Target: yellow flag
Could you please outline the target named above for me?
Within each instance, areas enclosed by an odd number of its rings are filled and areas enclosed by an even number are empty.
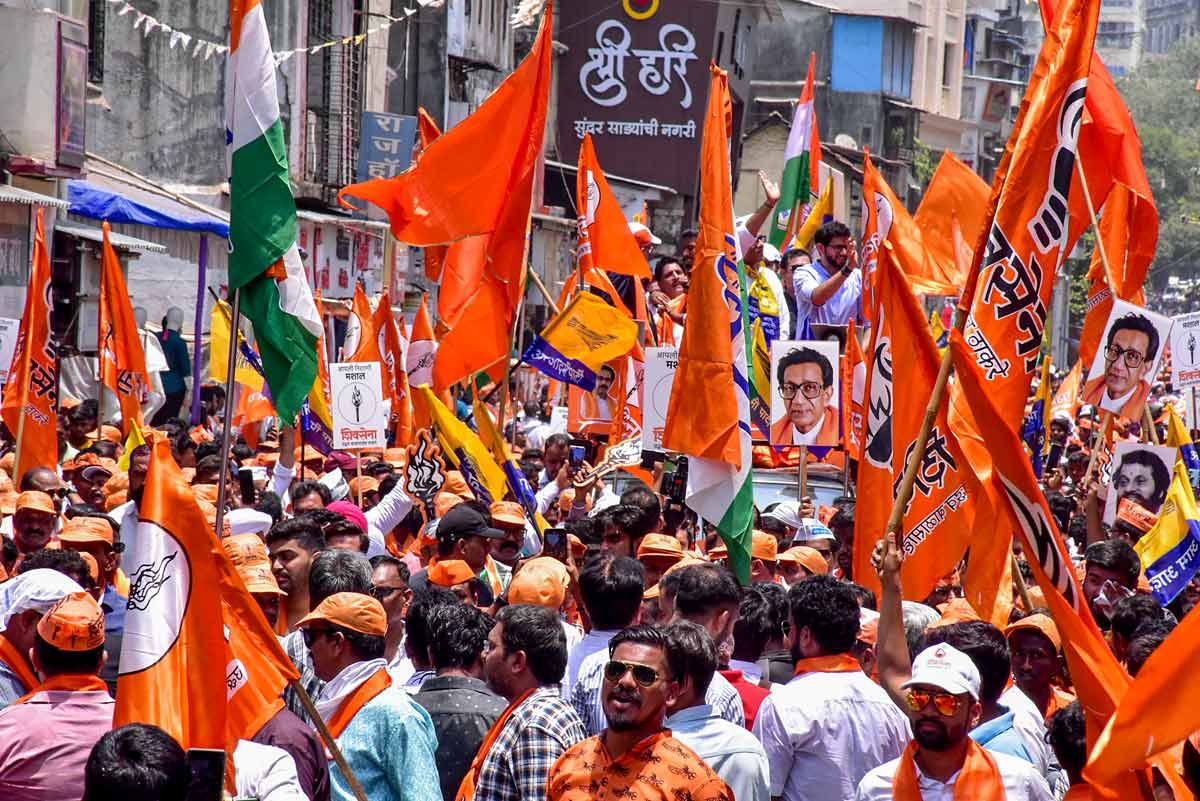
[[[229,343],[231,319],[231,314],[224,302],[219,302],[214,305],[210,323],[210,377],[215,381],[223,384],[227,381]],[[249,387],[254,391],[261,392],[264,384],[263,376],[256,371],[241,353],[239,348],[236,354],[235,381]]]
[[[131,426],[123,447],[122,455],[117,464],[119,470],[127,471],[129,470],[131,455],[134,449],[146,443],[139,426],[135,420],[131,420]]]
[[[589,292],[580,292],[546,327],[526,350],[522,357],[523,361],[553,379],[591,391],[595,388],[596,374],[602,365],[629,352],[637,339],[638,325],[622,312]]]
[[[415,388],[415,398],[424,404],[436,432],[443,455],[463,476],[477,499],[489,504],[495,501],[503,500],[508,486],[505,474],[493,458],[488,448],[474,432],[454,415],[439,399],[428,385],[422,385]]]
[[[832,215],[832,180],[828,179],[817,202],[812,208],[809,214],[794,237],[789,248],[801,248],[807,250],[811,248],[815,234],[825,216]]]

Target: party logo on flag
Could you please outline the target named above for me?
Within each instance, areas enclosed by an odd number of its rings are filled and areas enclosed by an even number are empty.
[[[178,638],[191,591],[190,565],[184,549],[174,535],[154,523],[143,521],[140,525],[135,547],[122,561],[136,566],[129,571],[130,587],[127,609],[147,613],[127,616],[119,671],[122,675],[140,672],[154,666],[170,651]]]
[[[867,403],[864,454],[867,460],[877,467],[891,470],[892,464],[892,414],[893,410],[892,387],[892,358],[889,339],[880,332],[876,338],[869,384],[870,395]]]

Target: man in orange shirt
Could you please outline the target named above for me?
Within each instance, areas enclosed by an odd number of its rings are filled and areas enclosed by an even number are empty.
[[[1097,404],[1103,409],[1130,419],[1139,419],[1150,388],[1150,383],[1146,377],[1155,363],[1160,345],[1160,336],[1153,322],[1144,315],[1130,313],[1116,320],[1109,329],[1103,354],[1105,367],[1104,373],[1086,382],[1081,395],[1082,403]]]
[[[809,445],[832,446],[838,444],[839,416],[836,408],[832,405],[834,370],[828,359],[815,349],[805,347],[791,350],[778,362],[777,369],[778,391],[787,404],[785,416],[775,421],[771,428],[771,443],[777,445]]]
[[[646,624],[624,629],[610,641],[610,661],[605,665],[602,697],[607,726],[602,732],[567,749],[551,768],[547,785],[547,801],[591,801],[603,790],[605,797],[663,801],[689,797],[693,801],[735,801],[729,788],[699,756],[662,727],[668,704],[676,701],[680,694],[680,658],[670,658],[667,634]]]

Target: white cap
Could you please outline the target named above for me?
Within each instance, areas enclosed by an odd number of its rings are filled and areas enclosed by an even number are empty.
[[[978,669],[966,654],[945,643],[940,643],[929,647],[922,651],[913,662],[911,678],[903,684],[903,689],[916,685],[927,685],[935,687],[952,694],[968,694],[978,701],[980,694],[981,679]]]
[[[793,538],[793,544],[797,544],[807,542],[823,539],[832,540],[837,540],[831,529],[816,518],[803,518],[797,528],[797,531]]]
[[[270,529],[273,524],[273,519],[269,514],[250,508],[239,508],[230,510],[224,515],[224,521],[229,524],[230,535],[247,534],[258,534],[263,533]]]
[[[768,263],[780,261],[782,257],[779,249],[770,243],[768,242],[763,244],[762,255],[763,260]]]
[[[629,229],[638,241],[638,245],[643,245],[648,244],[656,246],[662,244],[662,240],[653,234],[648,227],[639,222],[629,222]]]
[[[783,501],[776,504],[773,508],[768,511],[763,513],[763,517],[769,517],[779,521],[789,528],[798,529],[801,524],[801,519],[799,513],[800,506],[799,502],[793,501]]]
[[[329,489],[334,500],[338,500],[350,497],[350,491],[347,483],[340,469],[336,468],[324,474],[318,481]]]

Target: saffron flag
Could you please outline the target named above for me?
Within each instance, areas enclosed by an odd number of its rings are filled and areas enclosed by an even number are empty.
[[[617,360],[615,368],[616,376],[612,391],[616,401],[616,411],[613,418],[611,442],[619,442],[635,437],[641,438],[643,423],[643,415],[642,411],[645,355],[642,345],[636,341],[628,355]]]
[[[1154,527],[1134,545],[1154,595],[1164,607],[1169,604],[1187,585],[1200,568],[1200,518],[1186,465],[1180,460],[1175,463],[1172,481]]]
[[[1052,400],[1050,414],[1051,419],[1059,415],[1064,415],[1070,420],[1074,420],[1080,404],[1079,396],[1081,385],[1083,359],[1078,359],[1061,383]]]
[[[842,398],[850,400],[842,403],[843,415],[843,442],[849,459],[861,460],[864,429],[864,396],[867,378],[866,362],[856,329],[856,322],[852,317],[848,324],[846,352],[843,357]]]
[[[230,0],[230,40],[226,80],[226,136],[230,190],[229,287],[241,293],[240,311],[251,321],[271,396],[283,420],[293,421],[317,374],[315,344],[323,329],[298,252],[295,205],[290,186],[283,126],[279,111],[275,75],[276,67],[260,0]]]
[[[222,301],[216,301],[210,317],[210,363],[209,376],[211,380],[223,384],[228,380],[228,360],[230,340],[231,313],[227,305]],[[257,391],[261,391],[264,384],[263,374],[245,354],[244,349],[254,350],[238,332],[238,346],[235,350],[235,367],[234,380]]]
[[[966,279],[972,257],[970,247],[959,243],[976,243],[983,233],[988,221],[989,186],[967,165],[947,150],[939,162],[913,218],[923,237],[924,244],[932,261],[939,266],[941,273],[949,277],[956,288],[951,294],[957,294]],[[958,241],[953,229],[959,227]]]
[[[973,481],[948,424],[946,407],[939,409],[922,455],[913,451],[940,368],[940,360],[922,309],[892,257],[892,249],[884,246],[876,270],[877,322],[868,353],[865,438],[858,474],[854,551],[854,579],[878,591],[878,581],[870,566],[870,552],[886,530],[893,503],[910,459],[917,458],[920,464],[897,542],[905,556],[902,574],[905,596],[916,601],[925,598],[941,578],[953,571],[967,548],[974,510],[968,482]]]
[[[689,323],[685,328],[663,433],[663,447],[690,456],[686,504],[706,520],[714,522],[728,550],[730,564],[740,581],[748,583],[753,503],[751,468],[750,392],[747,354],[751,347],[744,309],[748,306],[744,268],[740,263],[734,231],[729,152],[733,116],[726,73],[713,65],[701,150],[699,231],[689,294]]]
[[[631,232],[619,204],[611,191],[597,158],[590,134],[586,134],[581,145],[577,173],[576,202],[580,215],[578,223],[579,231],[577,251],[579,262],[584,270],[594,267],[601,270],[648,279],[652,277],[647,262]]]
[[[27,470],[36,467],[53,468],[58,462],[57,403],[58,384],[56,347],[51,334],[50,317],[51,274],[44,230],[43,210],[39,207],[36,212],[35,231],[30,274],[24,307],[7,383],[4,387],[2,410],[3,421],[16,441],[16,452],[12,476],[17,482]]]
[[[584,292],[576,295],[567,306],[534,339],[522,356],[523,361],[554,380],[579,387],[589,392],[595,390],[597,373],[601,366],[629,352],[636,340],[638,332],[637,325],[625,315],[593,294]]]
[[[433,367],[439,345],[436,338],[426,302],[426,298],[423,294],[413,324],[406,351],[405,366],[410,392],[422,385],[433,385]],[[431,422],[425,406],[414,401],[413,406],[413,431],[430,427]]]
[[[394,404],[393,377],[381,348],[382,332],[375,328],[375,314],[371,309],[360,282],[355,288],[342,352],[344,361],[351,362],[377,362],[381,364],[383,400],[390,405]]]
[[[1051,400],[1050,393],[1050,360],[1046,356],[1042,361],[1041,377],[1030,408],[1025,417],[1022,429],[1022,440],[1029,450],[1032,468],[1036,477],[1041,479],[1043,468],[1043,457],[1048,445]]]
[[[805,84],[795,110],[785,152],[785,164],[780,189],[780,198],[776,205],[768,233],[768,241],[778,249],[795,233],[796,226],[808,217],[808,208],[816,198],[820,189],[819,176],[821,149],[815,110],[814,78],[816,58],[815,52],[811,53]]]
[[[108,387],[117,397],[120,407],[124,432],[128,432],[132,423],[142,424],[141,403],[149,385],[144,355],[120,263],[110,241],[110,226],[106,221],[103,225],[103,234],[99,307],[99,368],[101,384]]]
[[[441,130],[437,123],[425,108],[418,107],[418,129],[420,148],[420,153],[424,152],[434,140],[441,136]],[[424,271],[427,278],[432,282],[436,283],[441,281],[443,263],[447,250],[446,246],[429,246],[424,249]]]
[[[1116,660],[1097,627],[1073,567],[1070,556],[1028,460],[1023,457],[1020,440],[1010,424],[1004,421],[992,397],[983,371],[977,367],[973,351],[960,332],[951,333],[951,351],[961,391],[994,462],[978,478],[990,485],[990,496],[997,499],[996,513],[1005,516],[1021,543],[1039,587],[1062,636],[1063,649],[1078,698],[1086,714],[1089,744],[1093,744],[1128,686],[1130,678]],[[1142,798],[1133,775],[1126,774],[1093,786],[1106,798]]]
[[[422,385],[415,388],[416,397],[431,419],[444,457],[451,463],[453,468],[460,471],[477,499],[489,504],[504,499],[507,486],[507,481],[504,472],[493,459],[488,448],[474,432],[454,415],[438,398],[428,385]]]
[[[413,431],[413,405],[406,367],[405,339],[392,312],[389,294],[384,291],[374,313],[372,325],[377,334],[377,346],[383,357],[384,369],[392,385],[393,398],[392,413],[395,424],[395,447],[405,447],[410,443]]]

